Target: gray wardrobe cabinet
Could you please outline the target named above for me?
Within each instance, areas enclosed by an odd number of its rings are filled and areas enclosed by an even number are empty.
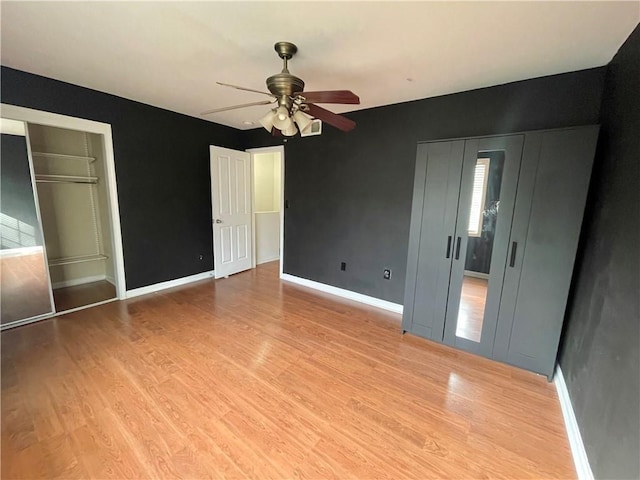
[[[537,131],[501,136],[437,141],[418,144],[412,208],[402,330],[542,374],[552,379],[571,280],[598,134],[597,125],[553,130]]]

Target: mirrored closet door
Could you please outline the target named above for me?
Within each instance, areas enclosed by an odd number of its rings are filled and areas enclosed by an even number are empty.
[[[510,136],[425,143],[418,146],[409,249],[403,321],[403,329],[471,352],[489,355],[492,349],[511,224],[524,138],[523,134]]]
[[[30,153],[27,128],[24,122],[8,119],[1,119],[0,158],[0,291],[0,324],[4,325],[37,319],[54,313],[51,290],[38,206],[34,195],[35,191],[29,158]]]
[[[508,248],[524,139],[522,135],[469,140],[465,142],[465,148],[450,281],[444,332],[444,342],[475,353],[490,355],[493,347]]]

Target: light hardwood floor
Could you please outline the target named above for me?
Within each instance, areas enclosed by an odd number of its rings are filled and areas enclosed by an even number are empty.
[[[571,478],[575,475],[555,389],[544,378],[401,333],[398,316],[278,281],[275,263],[225,279],[208,281],[123,302],[115,302],[2,333],[2,478],[359,478]]]

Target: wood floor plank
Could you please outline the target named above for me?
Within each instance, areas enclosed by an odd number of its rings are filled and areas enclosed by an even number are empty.
[[[111,478],[115,479],[130,478],[142,478],[150,476],[151,472],[145,469],[135,458],[130,449],[126,447],[126,440],[113,425],[119,425],[109,410],[104,410],[97,418],[89,420],[87,424],[71,433],[74,443],[73,447],[90,478]]]
[[[291,478],[296,479],[347,478],[576,478],[555,388],[545,378],[399,332],[400,316],[279,281],[276,262],[221,280],[207,280],[130,300],[114,302],[2,333],[2,478]]]
[[[24,449],[14,452],[6,459],[3,454],[2,469],[2,478],[10,479],[15,478],[50,479],[56,478],[65,479],[80,479],[87,478],[87,474],[78,459],[74,450],[71,438],[65,433],[30,445]]]

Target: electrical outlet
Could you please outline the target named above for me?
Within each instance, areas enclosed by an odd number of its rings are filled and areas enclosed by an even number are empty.
[[[342,271],[346,271],[346,264],[345,262],[341,262],[340,270]]]
[[[387,280],[389,280],[390,279],[392,274],[391,269],[384,269],[383,274],[383,278]]]

